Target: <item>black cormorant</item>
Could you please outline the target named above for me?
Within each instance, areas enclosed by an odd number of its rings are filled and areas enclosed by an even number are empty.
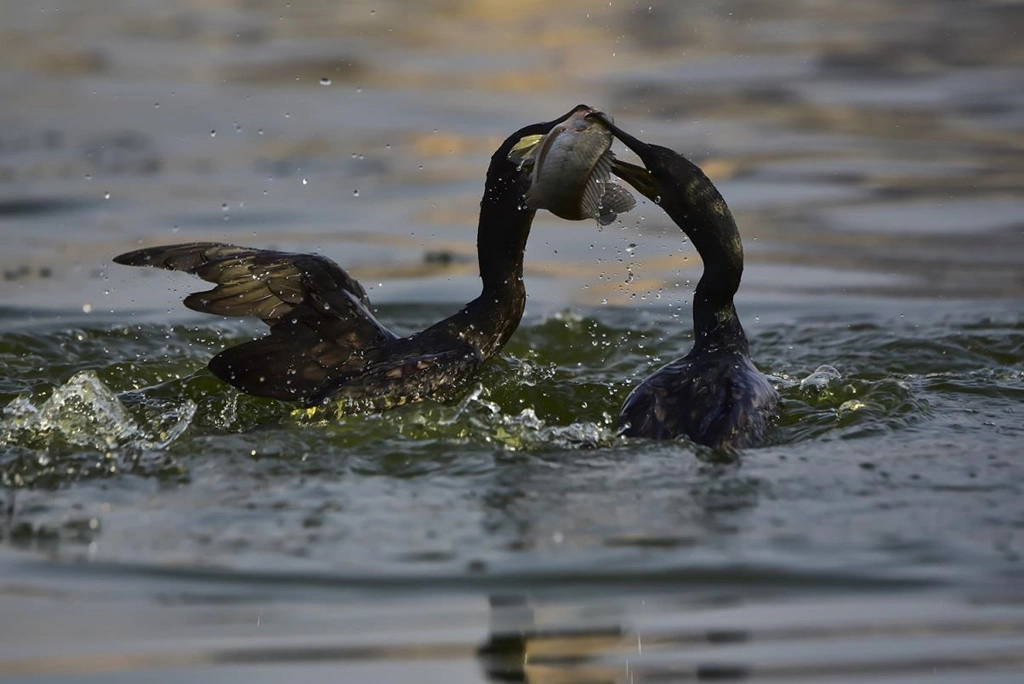
[[[341,268],[324,256],[270,251],[209,242],[150,247],[115,256],[115,263],[189,272],[217,285],[213,289],[189,295],[183,302],[192,310],[228,316],[256,316],[270,327],[270,335],[223,350],[208,363],[214,375],[249,394],[316,405],[338,400],[359,410],[381,410],[434,395],[440,398],[457,390],[479,370],[484,361],[499,351],[517,328],[524,311],[526,295],[523,279],[523,255],[535,213],[524,202],[531,172],[508,159],[511,149],[525,136],[542,135],[587,106],[580,105],[556,120],[524,127],[506,139],[491,158],[480,208],[477,244],[482,293],[455,314],[418,333],[399,338],[374,318],[364,288]]]
[[[616,161],[613,171],[661,207],[692,241],[705,266],[693,297],[694,346],[686,356],[662,367],[636,387],[625,401],[617,421],[625,436],[670,439],[685,435],[696,443],[717,447],[752,447],[762,442],[778,412],[779,395],[750,359],[748,343],[734,306],[734,296],[740,283],[743,266],[742,242],[733,217],[720,193],[699,167],[671,149],[642,142],[618,128],[604,115],[599,112],[589,115],[602,123],[640,158],[646,168]]]

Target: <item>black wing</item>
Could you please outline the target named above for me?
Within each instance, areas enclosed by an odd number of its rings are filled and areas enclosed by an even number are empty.
[[[147,248],[115,256],[115,263],[137,266],[150,266],[192,273],[217,286],[207,291],[191,294],[183,302],[195,311],[230,316],[257,316],[272,328],[268,336],[222,351],[209,362],[210,370],[223,380],[250,394],[288,400],[313,401],[341,380],[355,374],[380,357],[381,347],[396,337],[372,316],[364,289],[334,262],[322,256],[252,249],[219,243],[193,243]]]

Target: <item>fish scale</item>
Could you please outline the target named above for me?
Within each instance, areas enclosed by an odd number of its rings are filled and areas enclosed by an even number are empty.
[[[522,164],[533,164],[531,187],[526,196],[526,204],[533,209],[545,209],[558,216],[569,220],[596,219],[602,226],[610,223],[621,213],[627,212],[635,206],[635,200],[630,192],[610,179],[615,156],[610,150],[613,139],[609,131],[597,121],[587,118],[591,111],[581,111],[544,136],[521,140],[512,150],[509,158]]]

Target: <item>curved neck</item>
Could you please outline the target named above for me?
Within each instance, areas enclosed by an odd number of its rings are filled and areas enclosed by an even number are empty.
[[[483,286],[482,298],[491,295],[506,295],[513,291],[523,289],[523,263],[525,250],[535,212],[525,206],[524,196],[529,187],[528,177],[518,171],[515,165],[505,159],[493,158],[488,171],[483,195],[481,199],[477,236],[477,248],[480,276]]]
[[[726,346],[746,351],[747,342],[734,307],[734,296],[738,289],[743,271],[743,253],[741,239],[734,219],[726,203],[717,189],[700,168],[676,154],[669,182],[672,192],[662,196],[660,204],[666,212],[691,240],[704,263],[704,271],[695,290],[693,308],[695,349]]]
[[[457,313],[439,324],[450,334],[469,343],[486,359],[502,348],[517,328],[525,309],[526,293],[523,281],[523,263],[525,250],[535,211],[526,208],[523,197],[529,186],[528,177],[519,172],[516,165],[506,159],[507,151],[502,149],[492,157],[480,205],[477,244],[482,293]]]

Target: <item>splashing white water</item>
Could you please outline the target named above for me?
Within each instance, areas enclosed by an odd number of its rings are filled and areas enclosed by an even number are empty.
[[[801,389],[807,389],[809,388],[821,390],[830,384],[842,380],[842,375],[837,369],[829,365],[821,365],[811,374],[800,380],[799,385]]]
[[[192,421],[197,406],[191,399],[164,410],[147,429],[139,425],[114,391],[104,384],[94,371],[82,371],[72,377],[38,407],[28,397],[18,396],[5,407],[0,425],[0,445],[19,445],[37,448],[48,448],[61,444],[107,451],[126,448],[145,449],[163,449],[180,436]]]

